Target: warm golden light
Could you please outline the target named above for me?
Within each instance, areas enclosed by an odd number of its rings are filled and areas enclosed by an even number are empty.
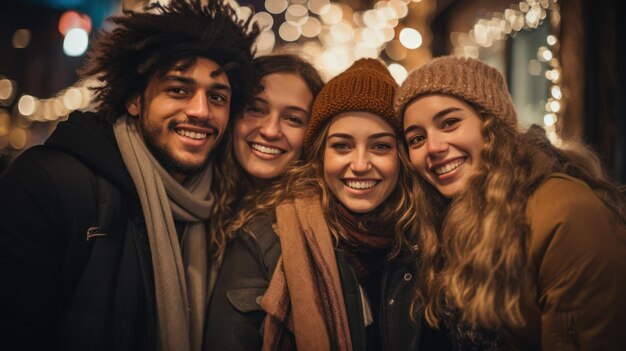
[[[29,116],[33,115],[36,111],[37,107],[37,99],[32,96],[28,95],[24,95],[19,99],[18,104],[18,112],[24,116]]]
[[[269,31],[271,30],[274,23],[273,17],[267,12],[262,11],[257,13],[253,16],[253,21],[257,23],[262,30],[263,31]]]
[[[301,35],[301,30],[299,26],[295,26],[289,22],[284,22],[280,25],[279,30],[279,34],[282,39],[289,42],[297,40]]]
[[[400,31],[399,38],[400,42],[408,49],[415,49],[419,48],[422,44],[422,37],[420,33],[416,30],[412,28],[405,28]]]
[[[274,14],[279,14],[286,10],[288,3],[286,0],[266,0],[265,3],[265,7],[268,12]]]
[[[23,49],[21,48],[26,48],[30,43],[31,38],[31,34],[30,30],[26,29],[18,29],[14,34],[12,40],[12,44],[14,48]]]
[[[27,140],[27,134],[25,130],[21,128],[15,128],[10,132],[9,139],[9,143],[13,148],[18,150],[24,148],[26,144]]]
[[[0,100],[8,100],[13,95],[14,91],[14,84],[11,80],[7,79],[0,79]]]
[[[388,65],[388,68],[392,76],[396,82],[400,85],[406,78],[408,74],[407,70],[401,65],[396,63],[395,63]]]

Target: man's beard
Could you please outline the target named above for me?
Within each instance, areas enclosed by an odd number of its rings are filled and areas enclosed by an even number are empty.
[[[159,144],[158,138],[162,131],[162,127],[156,123],[150,123],[147,117],[142,116],[138,124],[142,136],[146,145],[152,154],[162,167],[170,174],[183,174],[187,176],[191,176],[203,171],[211,159],[212,150],[209,150],[203,161],[196,163],[187,163],[179,160],[174,157],[167,144]],[[212,129],[216,136],[219,130],[214,126],[200,123],[191,119],[185,123]],[[173,128],[181,122],[172,120],[167,127],[172,133],[176,133]]]

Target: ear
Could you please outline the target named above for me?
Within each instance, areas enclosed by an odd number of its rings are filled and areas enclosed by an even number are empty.
[[[141,100],[142,100],[139,94],[136,94],[127,101],[127,110],[129,115],[134,117],[138,117],[140,114],[142,109],[141,104]]]

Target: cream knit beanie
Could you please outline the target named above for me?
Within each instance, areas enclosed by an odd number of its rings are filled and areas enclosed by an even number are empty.
[[[456,97],[474,105],[482,113],[492,114],[508,123],[514,128],[517,124],[517,116],[503,75],[496,69],[478,60],[449,56],[444,56],[433,60],[411,72],[396,94],[394,101],[394,108],[401,121],[407,105],[420,96],[432,94],[444,94]]]

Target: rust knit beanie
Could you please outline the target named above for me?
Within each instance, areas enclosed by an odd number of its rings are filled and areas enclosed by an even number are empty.
[[[308,148],[315,136],[331,118],[343,112],[352,111],[361,111],[370,112],[379,116],[386,120],[397,130],[401,130],[401,121],[397,118],[393,108],[393,99],[398,87],[388,70],[380,61],[373,59],[360,59],[345,71],[332,79],[325,85],[315,99],[312,109],[311,118],[305,135],[304,144]]]
[[[394,108],[401,121],[407,105],[420,96],[432,94],[446,94],[460,99],[472,104],[482,113],[492,114],[510,124],[514,129],[517,125],[517,116],[503,75],[496,69],[478,60],[451,56],[443,56],[435,59],[411,72],[398,91],[394,100]]]

